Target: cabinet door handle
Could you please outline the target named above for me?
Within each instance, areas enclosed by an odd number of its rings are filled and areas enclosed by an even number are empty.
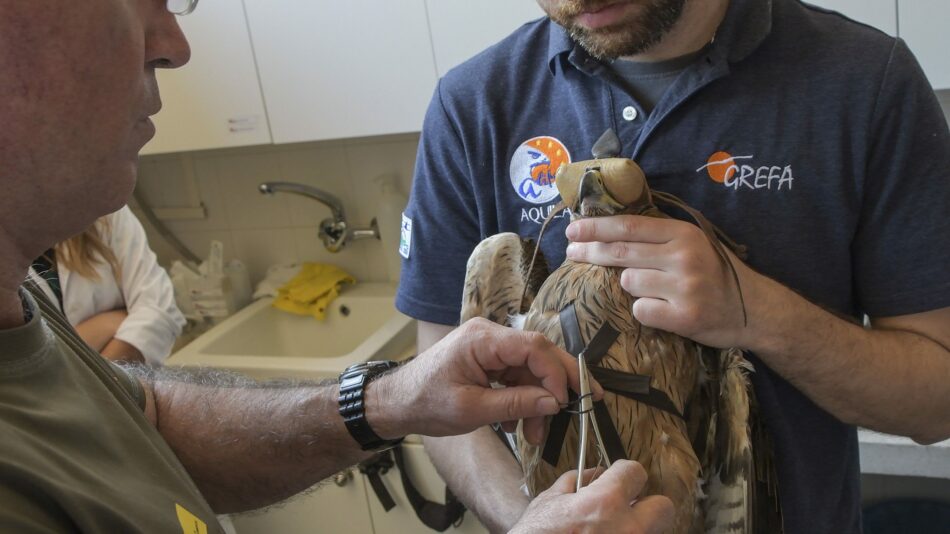
[[[249,116],[241,116],[229,118],[228,121],[229,131],[233,133],[239,132],[256,130],[259,125],[259,117],[255,115]]]

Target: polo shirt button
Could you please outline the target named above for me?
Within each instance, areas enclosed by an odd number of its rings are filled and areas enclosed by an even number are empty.
[[[622,114],[623,118],[627,121],[632,121],[636,119],[638,115],[638,112],[636,108],[632,106],[628,106],[623,109]]]

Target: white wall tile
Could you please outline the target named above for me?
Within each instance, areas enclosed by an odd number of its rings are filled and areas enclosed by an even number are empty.
[[[291,226],[291,219],[289,214],[290,204],[287,195],[262,195],[257,188],[262,182],[280,180],[279,159],[277,153],[271,152],[218,158],[217,163],[218,177],[226,204],[231,229],[287,228]]]
[[[368,264],[368,272],[366,276],[366,280],[377,281],[391,281],[398,282],[398,278],[394,280],[390,280],[386,262],[383,255],[383,243],[378,240],[368,241],[357,243],[364,248],[369,259]],[[398,255],[398,251],[393,253]]]
[[[181,160],[177,155],[144,159],[140,164],[139,171],[139,178],[136,186],[153,207],[181,206],[189,202],[185,192],[188,188],[181,164]]]
[[[155,230],[142,215],[140,211],[136,208],[134,204],[130,204],[133,214],[137,217],[144,227],[150,247],[156,255],[160,264],[166,267],[170,265],[173,260],[180,259],[180,257],[171,245],[156,232]],[[177,237],[181,238],[180,234],[176,234]]]
[[[139,180],[149,203],[157,207],[180,206],[189,201],[188,194],[195,188],[207,211],[207,219],[194,221],[167,221],[168,228],[200,257],[205,257],[212,239],[222,240],[227,258],[238,258],[247,264],[253,283],[257,284],[271,264],[309,261],[330,263],[340,266],[362,281],[387,281],[388,277],[380,241],[371,240],[350,242],[342,252],[335,254],[327,252],[317,235],[317,224],[329,215],[329,210],[312,200],[287,194],[262,196],[256,187],[264,181],[286,181],[304,183],[327,191],[341,199],[350,225],[364,227],[376,216],[378,191],[375,179],[382,174],[397,175],[403,194],[409,193],[419,134],[400,135],[289,145],[202,152],[188,155],[167,155],[143,158]],[[151,244],[163,266],[178,256],[152,229],[147,228]],[[193,166],[194,185],[186,184],[184,163],[188,158]]]
[[[357,193],[357,213],[362,220],[369,220],[377,215],[377,200],[380,189],[376,181],[381,175],[392,175],[397,177],[402,193],[408,197],[414,168],[418,136],[414,135],[411,139],[369,145],[357,143],[351,144],[346,147],[347,160],[351,171],[353,188]]]
[[[232,232],[228,229],[222,230],[172,230],[173,235],[186,247],[200,258],[204,259],[208,257],[211,241],[216,240],[221,241],[224,246],[224,261],[240,257],[236,254]],[[133,205],[131,210],[141,222],[145,230],[149,245],[158,258],[159,263],[168,268],[174,260],[185,260],[151,225],[142,215],[140,210]]]
[[[357,220],[353,220],[353,197],[350,185],[350,175],[346,162],[346,153],[342,146],[323,147],[319,145],[304,145],[306,146],[281,151],[279,155],[281,181],[295,182],[318,188],[338,198],[341,202],[351,224],[362,224]],[[315,226],[331,215],[330,210],[319,202],[297,195],[282,194],[287,198],[292,226]]]
[[[242,229],[233,231],[235,256],[246,264],[253,284],[257,284],[264,276],[268,267],[275,264],[299,263],[295,235],[296,229],[290,228],[273,228],[271,229]]]
[[[208,231],[213,230],[226,230],[231,228],[226,202],[217,171],[217,159],[212,157],[203,157],[193,159],[196,187],[200,203],[204,205],[207,218],[200,220],[167,221],[167,227],[174,232]],[[178,204],[177,206],[187,207],[187,204]]]

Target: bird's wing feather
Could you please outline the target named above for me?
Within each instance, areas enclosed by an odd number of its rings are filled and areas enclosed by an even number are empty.
[[[508,324],[510,317],[526,311],[547,274],[547,268],[541,253],[533,268],[529,269],[531,256],[534,252],[534,243],[513,233],[502,233],[487,238],[479,243],[471,254],[467,263],[461,311],[460,323],[476,317],[482,317],[499,324]]]
[[[784,533],[784,523],[778,485],[778,478],[775,461],[775,449],[771,435],[766,428],[762,418],[761,409],[755,396],[754,391],[750,390],[750,428],[753,458],[752,459],[753,471],[750,486],[753,520],[753,532],[774,532],[780,534]]]
[[[703,347],[704,372],[695,397],[696,413],[692,414],[691,428],[695,431],[694,444],[702,458],[706,497],[703,503],[705,519],[705,532],[719,534],[753,533],[753,519],[752,476],[754,471],[749,426],[750,389],[747,376],[750,367],[739,349],[719,350]]]
[[[705,532],[715,534],[756,533],[760,532],[783,533],[782,520],[777,491],[777,480],[773,461],[774,449],[759,417],[758,406],[747,375],[754,370],[739,349],[716,350],[705,347],[703,360],[707,372],[699,387],[696,406],[703,405],[707,413],[695,416],[708,420],[703,439],[694,439],[694,446],[702,447],[703,470],[706,481],[706,498],[703,503],[706,520]],[[702,425],[693,421],[691,429]]]

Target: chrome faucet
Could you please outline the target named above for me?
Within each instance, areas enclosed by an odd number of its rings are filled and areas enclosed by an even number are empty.
[[[288,182],[267,182],[259,185],[260,194],[271,195],[278,192],[295,194],[307,197],[322,203],[330,209],[331,217],[323,220],[320,224],[318,234],[326,249],[334,254],[343,249],[348,241],[357,239],[370,238],[381,239],[376,218],[372,219],[368,228],[349,228],[341,201],[331,194],[311,186]]]

